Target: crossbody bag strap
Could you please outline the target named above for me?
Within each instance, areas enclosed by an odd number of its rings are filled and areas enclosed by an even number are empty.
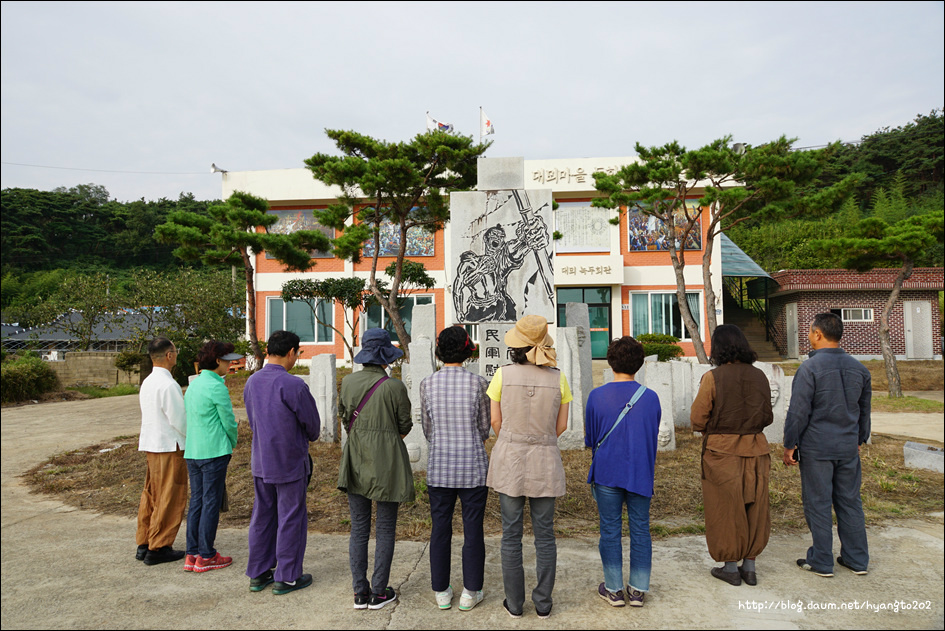
[[[361,401],[353,413],[349,421],[348,428],[349,435],[354,423],[363,408],[373,394],[382,383],[390,378],[386,375],[380,378],[367,392],[363,397]]]
[[[641,384],[637,390],[625,406],[609,431],[597,443],[593,450],[594,455],[600,447],[621,422],[626,414],[629,412],[647,389]]]

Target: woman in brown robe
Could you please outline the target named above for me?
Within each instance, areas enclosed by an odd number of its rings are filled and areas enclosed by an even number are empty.
[[[763,372],[751,365],[757,358],[740,329],[733,325],[719,325],[712,337],[710,362],[717,367],[704,375],[698,394],[691,408],[691,429],[703,433],[702,480],[707,545],[711,556],[725,566],[711,569],[712,576],[736,586],[743,581],[750,585],[757,584],[755,558],[765,549],[770,533],[769,494],[770,453],[763,429],[773,421],[769,382]]]

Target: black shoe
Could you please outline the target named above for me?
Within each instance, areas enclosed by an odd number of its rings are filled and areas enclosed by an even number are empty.
[[[512,611],[509,607],[507,599],[502,602],[503,607],[508,613],[511,617],[517,619],[522,618],[522,612],[516,613]]]
[[[833,577],[835,575],[831,572],[827,572],[818,570],[814,568],[807,563],[806,559],[797,559],[796,563],[798,567],[802,569],[813,573],[819,576],[829,578]]]
[[[546,619],[550,617],[552,609],[551,607],[546,611],[540,611],[536,609],[536,613],[538,618],[541,619]]]
[[[135,557],[137,561],[144,561],[148,551],[148,544],[142,544],[138,546],[137,545],[137,549]]]
[[[370,603],[372,595],[370,590],[366,590],[366,591],[354,594],[354,609],[358,610],[362,610],[367,609]]]
[[[757,577],[755,571],[749,571],[745,570],[740,566],[738,571],[740,576],[743,582],[750,586],[754,586],[757,585]]]
[[[742,579],[739,572],[728,572],[720,567],[713,567],[710,572],[712,576],[728,583],[734,586],[741,586]]]
[[[838,564],[848,569],[852,572],[857,575],[865,575],[869,572],[867,569],[859,570],[855,569],[849,565],[845,562],[842,556],[838,556],[836,560]]]
[[[269,569],[261,575],[250,580],[250,592],[257,592],[261,591],[266,587],[274,582],[273,574],[273,570]]]
[[[185,551],[177,551],[169,546],[165,546],[156,550],[148,550],[143,560],[144,564],[151,566],[164,563],[179,561],[185,557]]]
[[[290,582],[284,582],[278,581],[273,583],[272,593],[276,595],[281,595],[305,588],[313,584],[313,579],[312,574],[304,574],[294,581]]]
[[[397,594],[389,585],[385,590],[383,594],[373,594],[368,608],[372,610],[378,610],[397,600]]]

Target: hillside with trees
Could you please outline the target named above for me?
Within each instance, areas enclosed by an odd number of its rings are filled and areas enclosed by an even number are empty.
[[[915,120],[895,128],[884,127],[854,143],[839,145],[832,153],[815,187],[835,184],[854,173],[860,176],[851,199],[836,213],[815,216],[795,215],[776,221],[745,222],[730,229],[727,234],[734,242],[768,272],[786,269],[822,269],[843,267],[843,255],[815,250],[812,242],[817,239],[835,239],[844,237],[860,220],[872,217],[881,219],[888,224],[941,211],[945,202],[945,188],[943,184],[943,165],[945,161],[945,116],[942,109],[936,109],[927,115],[918,115]],[[943,266],[943,247],[936,243],[915,260],[915,266]],[[884,265],[895,266],[893,261]]]

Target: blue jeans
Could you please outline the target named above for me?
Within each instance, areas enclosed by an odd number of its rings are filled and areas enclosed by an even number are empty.
[[[644,592],[648,591],[652,564],[652,545],[649,527],[649,511],[651,498],[640,495],[618,488],[592,484],[592,494],[598,505],[600,529],[599,550],[602,562],[606,588],[614,593],[624,588],[623,577],[622,522],[623,504],[627,506],[628,522],[630,538],[630,553],[629,588]]]
[[[187,524],[187,554],[201,556],[206,559],[213,558],[217,552],[214,545],[219,519],[219,515],[225,489],[226,472],[231,455],[207,459],[186,459],[190,481],[191,493]]]

